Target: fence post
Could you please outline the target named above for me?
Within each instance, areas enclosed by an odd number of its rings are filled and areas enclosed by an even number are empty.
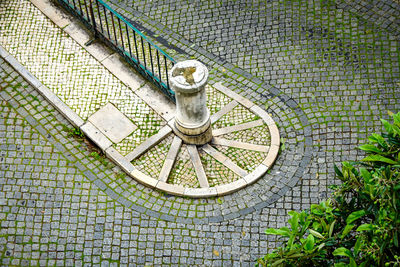
[[[89,0],[89,4],[90,18],[94,33],[94,37],[87,42],[86,41],[85,46],[88,46],[92,44],[98,37],[98,32],[96,27],[96,23],[93,8],[93,1],[96,1],[94,0]]]

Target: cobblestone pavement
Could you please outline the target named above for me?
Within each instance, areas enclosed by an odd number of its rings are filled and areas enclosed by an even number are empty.
[[[177,49],[176,58],[196,57],[211,67],[211,82],[220,81],[264,107],[278,121],[284,147],[270,174],[274,183],[269,193],[262,190],[269,181],[262,179],[250,188],[220,199],[192,200],[173,197],[154,192],[127,179],[118,168],[102,157],[93,157],[93,147],[71,136],[71,125],[8,65],[0,57],[0,144],[0,252],[3,265],[73,265],[94,264],[115,265],[128,263],[144,265],[170,264],[193,265],[252,265],[254,260],[276,244],[274,239],[263,234],[265,228],[282,226],[289,209],[303,209],[327,196],[327,185],[337,182],[333,177],[333,162],[359,158],[360,152],[354,149],[368,134],[380,129],[379,117],[386,117],[387,110],[398,111],[400,107],[399,40],[395,32],[388,27],[367,22],[368,14],[358,14],[347,8],[346,2],[320,1],[294,1],[242,2],[214,4],[208,1],[167,1],[155,3],[135,0],[135,6],[131,6],[131,1],[114,1],[114,6],[127,17],[134,18],[137,25],[170,50]],[[120,188],[131,191],[134,196],[131,203],[122,201]],[[397,16],[396,2],[386,1],[394,7],[390,16]],[[387,9],[383,5],[377,7],[378,11]],[[354,3],[351,9],[362,10]],[[110,187],[99,181],[109,181]]]
[[[159,42],[172,49],[177,48],[178,56],[198,58],[213,68],[216,79],[224,79],[238,92],[259,104],[275,115],[274,119],[280,122],[282,139],[293,146],[289,150],[302,145],[312,147],[311,156],[304,153],[294,152],[300,159],[303,154],[312,158],[306,168],[296,169],[302,179],[293,190],[286,193],[284,203],[289,208],[306,207],[328,193],[327,185],[334,183],[333,162],[360,158],[360,151],[354,149],[373,132],[379,132],[381,128],[380,118],[387,118],[387,111],[398,111],[400,107],[400,43],[398,30],[400,3],[392,0],[376,1],[315,1],[220,1],[216,3],[212,1],[141,1],[109,0],[110,5],[135,22],[142,30],[155,37]],[[283,172],[289,177],[287,169],[275,166],[274,170]],[[289,169],[297,166],[286,160]],[[282,115],[282,108],[288,110],[288,114]],[[294,141],[293,136],[306,138]],[[285,157],[285,151],[280,157]]]
[[[107,159],[93,156],[93,147],[71,136],[73,129],[69,122],[15,72],[16,71],[0,57],[1,110],[0,115],[0,138],[1,142],[0,167],[0,257],[2,265],[25,266],[31,265],[70,266],[92,265],[115,266],[122,264],[143,265],[173,264],[188,265],[251,265],[257,255],[266,250],[268,245],[266,236],[261,234],[268,225],[276,225],[278,212],[275,208],[267,212],[258,212],[233,220],[229,220],[219,223],[200,224],[172,222],[149,216],[121,205],[95,184],[90,177],[106,177],[112,180],[125,175]]]

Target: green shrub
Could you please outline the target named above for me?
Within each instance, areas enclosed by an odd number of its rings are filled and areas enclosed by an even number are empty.
[[[289,227],[283,227],[279,229],[266,229],[267,234],[277,235],[283,238],[284,244],[265,256],[257,260],[257,265],[266,266],[400,266],[400,249],[399,244],[400,220],[400,113],[391,114],[394,120],[392,124],[385,120],[381,120],[386,132],[382,134],[373,134],[368,138],[369,142],[359,147],[366,152],[367,156],[359,162],[343,162],[341,170],[335,165],[336,176],[344,183],[338,186],[332,186],[334,192],[332,198],[317,204],[313,204],[309,210],[300,212],[290,211]]]

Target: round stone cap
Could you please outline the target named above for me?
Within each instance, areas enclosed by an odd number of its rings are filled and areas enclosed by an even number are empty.
[[[171,83],[173,90],[178,92],[185,93],[194,93],[201,90],[203,86],[207,83],[208,77],[208,70],[206,66],[200,62],[195,60],[189,60],[185,61],[179,62],[171,69],[171,73],[170,77]]]

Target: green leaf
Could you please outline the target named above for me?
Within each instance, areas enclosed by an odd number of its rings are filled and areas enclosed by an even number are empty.
[[[368,137],[369,141],[375,143],[377,143],[384,148],[387,149],[387,145],[384,138],[381,135],[374,133],[372,135]]]
[[[371,155],[366,157],[365,158],[361,160],[364,161],[368,161],[366,162],[370,161],[375,162],[375,161],[384,162],[390,164],[399,164],[399,162],[393,161],[393,160],[380,155]]]
[[[381,121],[384,127],[389,134],[392,134],[393,133],[393,129],[391,124],[387,121],[383,119],[381,119]]]
[[[341,238],[342,240],[355,226],[356,225],[349,224],[347,224],[342,233]]]
[[[291,226],[292,230],[292,232],[297,232],[298,225],[299,219],[299,213],[298,213],[294,211],[289,211],[288,213],[291,217],[288,221],[288,222]]]
[[[336,264],[335,262],[334,267],[347,267],[349,266],[345,263],[341,262],[337,263]]]
[[[394,120],[395,123],[400,124],[400,112],[396,113],[398,114],[393,114],[392,116]]]
[[[398,135],[400,135],[400,128],[398,126],[394,125],[392,125],[393,131],[394,131],[393,136],[396,137]]]
[[[359,226],[356,230],[357,231],[370,231],[374,229],[374,226],[371,224],[363,224]]]
[[[334,252],[333,250],[333,255],[336,256],[341,256],[350,257],[348,258],[352,257],[351,251],[348,249],[344,247],[339,247],[341,248],[337,248]]]
[[[294,254],[286,257],[289,258],[299,258],[305,255],[302,253],[298,253]]]
[[[353,257],[350,257],[350,265],[348,266],[353,267],[357,267],[357,265]]]
[[[332,237],[333,232],[336,221],[335,219],[330,225],[329,232],[329,238]]]
[[[321,239],[325,239],[323,238],[325,237],[318,232],[314,230],[310,229],[309,230],[310,234],[311,234],[316,237]]]
[[[362,239],[360,235],[357,239],[357,240],[354,246],[354,253],[356,257],[360,249],[362,243],[361,241]]]
[[[310,251],[314,249],[315,240],[313,235],[308,235],[307,239],[306,239],[304,244],[304,248],[306,251]]]
[[[361,168],[360,171],[361,174],[364,179],[365,183],[368,184],[369,184],[370,181],[372,177],[371,173],[366,169],[365,168]]]
[[[347,217],[346,222],[346,224],[350,224],[356,220],[360,218],[366,214],[365,210],[361,210],[353,212]]]
[[[338,165],[334,164],[334,169],[337,175],[338,176],[340,177],[338,178],[343,178],[343,174],[337,166]]]
[[[289,229],[285,228],[287,229],[282,228],[280,229],[268,228],[270,229],[265,230],[265,233],[269,235],[279,235],[288,237],[290,236],[290,232]]]
[[[285,259],[282,259],[278,260],[271,264],[271,267],[277,266],[281,264],[285,261]]]
[[[359,149],[363,150],[367,152],[372,152],[380,154],[382,153],[382,151],[374,145],[368,144],[363,145],[359,146]]]

